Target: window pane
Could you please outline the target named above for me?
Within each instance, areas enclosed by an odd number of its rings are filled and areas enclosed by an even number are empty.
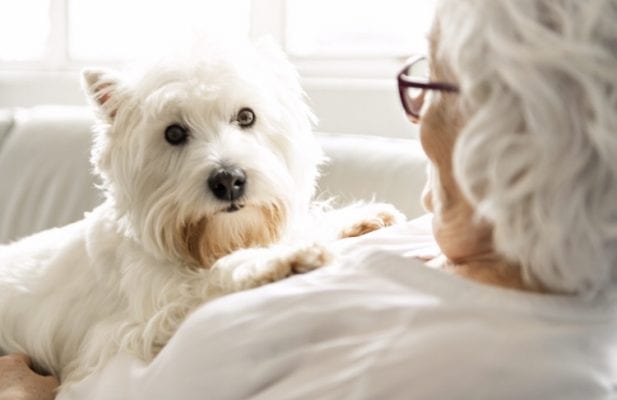
[[[224,31],[230,34],[247,36],[249,29],[250,5],[248,0],[230,0],[226,1],[212,0],[104,0],[69,0],[69,54],[72,59],[85,60],[126,60],[144,53],[149,53],[189,34],[197,34],[206,30]]]
[[[0,3],[0,60],[5,61],[25,61],[34,60],[42,58],[46,50],[46,46],[50,28],[49,11],[49,0],[20,0],[18,1],[4,1]]]
[[[287,19],[286,35],[288,52],[298,56],[386,56],[403,56],[426,51],[426,34],[429,29],[436,0],[311,0],[286,0]]]

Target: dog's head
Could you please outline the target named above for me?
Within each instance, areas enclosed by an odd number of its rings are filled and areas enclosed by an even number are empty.
[[[311,129],[312,115],[305,102],[295,71],[279,50],[269,43],[220,45],[210,43],[158,61],[149,67],[124,75],[102,70],[84,70],[84,85],[99,114],[92,158],[95,170],[100,176],[108,202],[112,204],[125,233],[136,239],[150,252],[161,258],[207,267],[217,258],[239,248],[270,244],[281,236],[294,216],[306,210],[313,194],[322,154]]]

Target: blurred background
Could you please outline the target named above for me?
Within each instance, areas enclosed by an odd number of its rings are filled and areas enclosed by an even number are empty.
[[[415,135],[414,129],[403,116],[397,96],[395,76],[407,57],[426,51],[426,35],[434,8],[434,0],[94,0],[0,0],[0,108],[33,106],[41,104],[81,105],[86,102],[79,86],[79,70],[86,66],[103,66],[118,67],[143,53],[151,53],[177,37],[211,31],[229,35],[256,37],[269,34],[278,42],[299,70],[312,106],[319,119],[318,131],[410,138]]]
[[[411,218],[424,213],[419,200],[426,178],[426,160],[417,137],[417,128],[407,121],[399,101],[396,76],[409,56],[426,51],[426,38],[434,8],[434,0],[51,0],[0,0],[0,244],[40,230],[74,221],[101,202],[89,161],[89,157],[94,117],[80,86],[80,71],[87,66],[121,68],[124,64],[158,52],[167,52],[166,47],[188,36],[216,34],[254,38],[270,35],[279,44],[299,70],[303,86],[319,122],[316,128],[317,137],[329,161],[322,168],[317,187],[317,198],[335,200],[335,204],[373,200],[391,203]]]

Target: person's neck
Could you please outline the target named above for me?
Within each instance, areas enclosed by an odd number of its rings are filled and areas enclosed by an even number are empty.
[[[521,266],[507,262],[500,257],[494,254],[487,254],[472,258],[455,262],[450,261],[443,255],[429,262],[431,265],[440,267],[446,271],[468,279],[484,284],[523,291],[534,292],[545,292],[542,288],[535,284],[527,282],[523,279]]]

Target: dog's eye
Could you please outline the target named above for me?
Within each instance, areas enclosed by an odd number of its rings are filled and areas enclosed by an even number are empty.
[[[168,143],[175,146],[183,144],[187,141],[188,137],[188,130],[185,128],[177,124],[172,124],[166,128],[165,133],[165,138]]]
[[[242,108],[238,113],[236,119],[239,125],[243,128],[247,128],[251,126],[255,123],[256,117],[252,109],[248,108]]]

